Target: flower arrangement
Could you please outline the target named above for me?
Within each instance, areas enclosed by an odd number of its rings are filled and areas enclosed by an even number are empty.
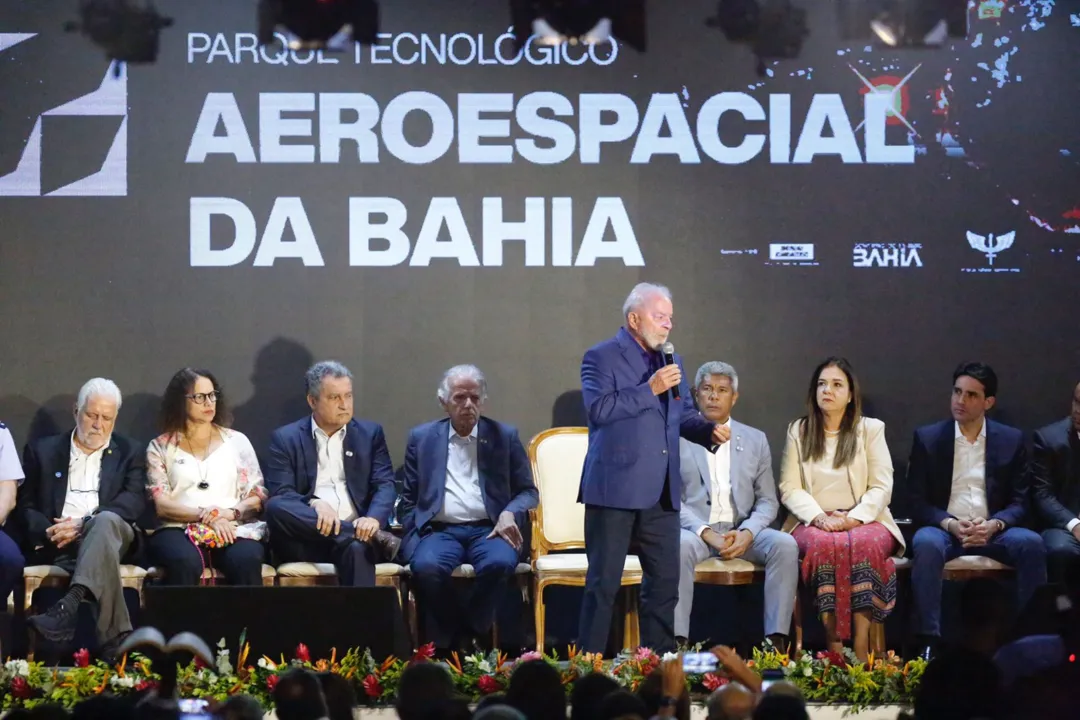
[[[272,694],[281,674],[294,667],[339,674],[352,681],[361,702],[370,706],[392,705],[403,673],[411,664],[434,662],[434,645],[424,645],[408,658],[390,657],[378,662],[369,651],[354,648],[339,656],[335,649],[329,658],[314,659],[303,643],[296,648],[291,659],[254,658],[242,637],[235,664],[224,639],[218,643],[214,667],[196,660],[178,669],[177,686],[181,697],[221,700],[238,693],[250,694],[268,708],[272,707]],[[886,704],[910,705],[927,663],[920,659],[904,662],[892,652],[862,665],[850,651],[791,657],[768,645],[754,651],[747,665],[756,672],[779,669],[813,702],[850,704],[855,712],[869,705]],[[147,657],[137,654],[126,656],[115,666],[92,660],[85,649],[75,652],[72,668],[47,668],[41,663],[10,659],[0,667],[0,688],[3,710],[54,702],[68,707],[101,693],[124,694],[155,688],[160,680]],[[446,664],[459,693],[474,699],[507,689],[512,671],[521,663],[539,660],[558,668],[568,694],[576,680],[593,672],[605,672],[632,691],[665,660],[646,647],[613,661],[572,648],[564,661],[554,652],[544,655],[531,651],[512,661],[500,653],[453,656]],[[728,682],[722,671],[686,677],[690,693],[707,693]]]

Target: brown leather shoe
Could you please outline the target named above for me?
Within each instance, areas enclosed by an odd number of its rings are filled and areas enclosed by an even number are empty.
[[[386,530],[379,530],[372,538],[371,544],[380,551],[384,558],[384,562],[393,562],[399,552],[402,540]]]

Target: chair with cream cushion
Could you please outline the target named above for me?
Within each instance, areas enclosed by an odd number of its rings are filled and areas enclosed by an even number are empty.
[[[277,573],[274,568],[267,564],[263,564],[261,568],[262,584],[265,587],[274,587]],[[221,580],[224,576],[220,571],[210,568],[205,568],[201,576],[203,580]],[[151,567],[147,572],[147,578],[158,582],[164,578],[164,570],[156,567]]]
[[[530,512],[532,523],[532,542],[533,600],[537,651],[543,652],[545,641],[545,606],[543,596],[544,589],[549,585],[584,586],[588,562],[584,552],[550,554],[554,551],[579,550],[584,549],[584,506],[576,502],[588,443],[587,427],[563,427],[543,431],[533,438],[528,448],[534,480],[539,492],[539,506]],[[638,642],[638,626],[635,593],[629,593],[625,623],[624,644],[634,648]],[[632,555],[626,558],[622,579],[622,586],[641,585],[642,573],[639,559]]]

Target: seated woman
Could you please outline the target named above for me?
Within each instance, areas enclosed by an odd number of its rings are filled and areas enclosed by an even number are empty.
[[[814,590],[817,610],[825,628],[829,650],[840,650],[844,641],[852,638],[856,655],[865,662],[869,651],[871,622],[882,624],[895,605],[896,591],[895,566],[891,555],[903,553],[904,539],[889,510],[893,481],[893,466],[885,438],[883,421],[862,417],[859,384],[848,361],[831,356],[814,370],[806,397],[807,415],[789,425],[783,458],[779,488],[783,505],[791,512],[783,529],[792,533],[800,548],[802,581]]]
[[[217,569],[231,585],[262,585],[263,542],[267,524],[258,519],[266,497],[262,473],[252,446],[244,434],[227,428],[230,419],[219,383],[210,372],[185,368],[175,374],[164,393],[160,416],[162,434],[151,442],[147,451],[147,473],[150,490],[162,527],[150,536],[148,544],[152,561],[165,572],[165,583],[172,585],[199,585],[204,568]]]

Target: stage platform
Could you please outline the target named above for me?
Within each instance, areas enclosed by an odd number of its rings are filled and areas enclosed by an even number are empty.
[[[809,709],[810,720],[839,720],[843,719],[872,720],[895,720],[904,708],[895,705],[877,706],[864,709],[853,715],[851,706],[843,705],[828,705],[810,704]],[[396,720],[397,716],[395,711],[390,708],[358,708],[353,715],[358,720]],[[703,703],[697,703],[692,706],[691,716],[692,720],[705,720],[707,716],[706,709]],[[276,713],[270,712],[265,716],[266,720],[276,720]]]

